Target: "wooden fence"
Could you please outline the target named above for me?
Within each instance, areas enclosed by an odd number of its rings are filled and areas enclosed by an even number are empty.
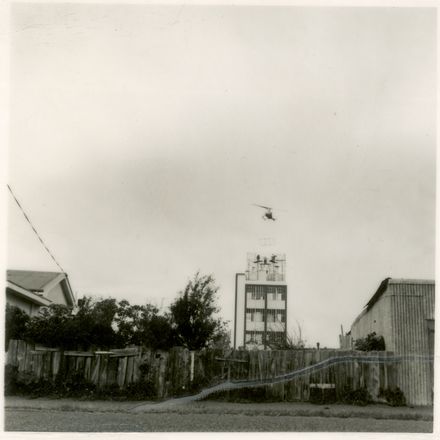
[[[192,391],[229,380],[261,380],[275,377],[316,364],[330,358],[342,358],[357,353],[351,351],[320,349],[285,350],[275,351],[232,351],[226,353],[210,350],[191,352],[184,348],[176,347],[167,352],[159,351],[154,352],[137,347],[116,350],[88,352],[68,351],[34,346],[21,341],[11,340],[7,351],[7,364],[18,367],[19,378],[55,380],[56,376],[60,374],[67,378],[69,374],[75,373],[99,387],[117,384],[121,388],[140,380],[141,376],[153,383],[159,399],[188,394]],[[325,369],[305,374],[297,378],[265,387],[265,396],[288,401],[309,401],[310,384],[334,384],[337,398],[341,397],[346,387],[353,389],[366,387],[374,399],[378,398],[380,388],[392,387],[396,385],[398,364],[386,360],[393,355],[389,352],[358,353],[372,358],[372,363],[360,363],[356,360],[334,364]],[[373,356],[382,358],[385,362],[375,362]]]

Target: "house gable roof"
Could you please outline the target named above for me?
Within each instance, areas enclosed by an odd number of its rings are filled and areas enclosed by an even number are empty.
[[[37,271],[15,270],[7,270],[7,278],[8,286],[15,290],[14,286],[20,289],[21,292],[26,291],[44,298],[48,301],[47,294],[55,285],[60,284],[65,295],[67,303],[70,305],[75,305],[75,299],[66,273],[58,272],[47,272]]]
[[[11,282],[16,285],[28,290],[36,292],[43,292],[46,285],[47,285],[61,274],[60,272],[42,272],[36,271],[14,270],[7,270],[7,281]]]

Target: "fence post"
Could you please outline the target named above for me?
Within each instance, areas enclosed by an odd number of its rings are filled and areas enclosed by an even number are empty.
[[[195,355],[194,351],[191,351],[190,354],[190,382],[192,385],[194,378],[194,355]]]
[[[7,354],[7,364],[10,365],[14,366],[18,366],[17,357],[17,351],[18,341],[16,340],[12,340],[12,338],[9,342]]]

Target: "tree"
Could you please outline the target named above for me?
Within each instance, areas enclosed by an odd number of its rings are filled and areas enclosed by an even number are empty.
[[[131,305],[125,299],[118,303],[114,298],[100,299],[94,299],[88,296],[79,299],[75,312],[67,306],[54,304],[40,309],[39,315],[30,319],[26,325],[25,331],[20,333],[29,341],[52,347],[87,350],[92,349],[106,349],[131,345],[143,345],[154,350],[159,349],[167,350],[175,344],[175,333],[169,316],[160,316],[157,308],[151,305]]]
[[[52,347],[57,347],[65,349],[103,349],[114,347],[118,344],[116,332],[113,328],[113,323],[117,308],[116,300],[112,299],[95,300],[90,297],[85,296],[78,300],[78,306],[75,314],[71,308],[64,305],[56,304],[41,308],[38,315],[30,319],[26,331],[26,338],[30,341]]]
[[[5,350],[7,350],[10,339],[23,339],[25,334],[26,328],[30,318],[25,312],[16,306],[11,305],[7,302],[5,313]]]
[[[226,326],[226,323],[223,323],[212,342],[212,343],[209,344],[211,349],[212,348],[220,351],[223,353],[225,353],[231,350],[231,336],[230,332]]]
[[[117,328],[118,338],[122,346],[133,345],[142,345],[141,339],[141,334],[144,320],[149,320],[150,316],[156,312],[152,306],[148,306],[130,305],[127,300],[123,300],[118,303],[118,307],[115,319],[115,323]]]
[[[78,308],[74,318],[74,327],[72,330],[76,331],[78,336],[77,339],[78,343],[83,349],[94,348],[106,349],[114,347],[118,345],[117,334],[113,327],[115,318],[118,308],[117,302],[114,298],[100,299],[95,299],[85,296],[78,301]]]
[[[118,303],[118,308],[115,320],[119,341],[122,346],[133,345],[142,345],[150,348],[154,350],[159,349],[166,350],[170,348],[174,345],[174,331],[168,316],[160,316],[158,308],[152,305],[148,304],[140,306],[138,305],[130,305],[127,300],[123,300]]]
[[[177,343],[176,333],[172,325],[171,320],[168,315],[163,316],[157,315],[153,315],[149,323],[147,332],[145,332],[144,341],[144,345],[148,346],[154,350],[167,350],[178,344]]]
[[[79,335],[75,330],[73,323],[72,309],[64,305],[56,304],[51,304],[50,306],[40,308],[38,315],[31,318],[27,326],[25,334],[25,339],[51,347],[75,348],[76,341]]]
[[[191,350],[197,350],[212,345],[217,341],[223,337],[225,323],[213,316],[219,311],[216,302],[216,294],[218,290],[212,275],[201,276],[197,272],[193,279],[189,281],[184,290],[180,292],[179,297],[171,304],[170,309],[171,321],[176,333],[177,342]]]

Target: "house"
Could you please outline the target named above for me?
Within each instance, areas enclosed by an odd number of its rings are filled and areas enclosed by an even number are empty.
[[[385,349],[399,355],[409,355],[409,360],[402,361],[398,368],[398,386],[404,393],[409,404],[416,405],[425,405],[433,403],[433,366],[434,344],[434,325],[435,311],[434,307],[435,285],[434,280],[406,279],[399,279],[387,278],[381,282],[377,290],[368,302],[360,315],[356,318],[351,327],[350,333],[353,342],[374,332],[379,336],[383,336],[385,343]]]
[[[234,334],[234,348],[242,347],[249,348],[266,349],[274,345],[282,345],[286,340],[287,300],[287,286],[285,276],[285,254],[266,256],[249,253],[247,257],[247,272],[236,274]]]
[[[48,306],[52,304],[61,304],[73,307],[76,303],[75,298],[68,279],[67,274],[60,272],[49,272],[16,270],[7,270],[6,297],[6,302],[20,308],[31,316],[36,316],[41,306]]]

